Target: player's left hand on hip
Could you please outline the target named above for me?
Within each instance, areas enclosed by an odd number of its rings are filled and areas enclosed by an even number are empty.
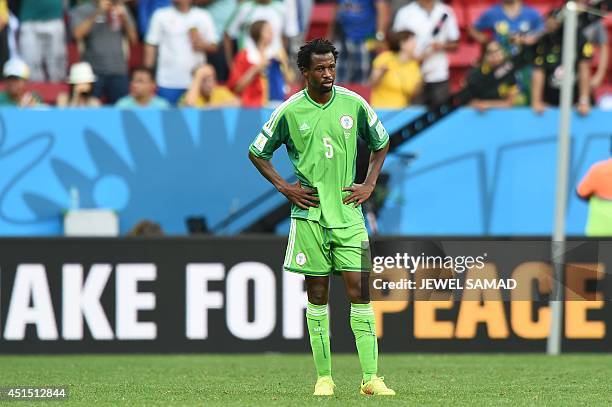
[[[366,201],[370,196],[374,190],[373,186],[365,184],[353,184],[353,186],[344,188],[341,190],[352,192],[348,196],[343,199],[343,204],[354,204],[355,207]]]

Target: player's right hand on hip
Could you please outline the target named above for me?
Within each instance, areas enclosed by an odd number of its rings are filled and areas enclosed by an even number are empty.
[[[307,209],[310,207],[318,207],[319,203],[319,199],[316,195],[316,190],[310,188],[306,188],[302,187],[299,180],[294,184],[287,184],[279,188],[279,192],[286,196],[287,199],[294,204],[303,209]]]

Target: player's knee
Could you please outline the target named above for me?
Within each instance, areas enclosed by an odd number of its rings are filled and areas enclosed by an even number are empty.
[[[328,298],[328,292],[326,286],[320,285],[322,286],[317,286],[311,287],[308,291],[308,296],[309,302],[316,305],[320,305],[327,304]]]
[[[360,281],[355,281],[350,284],[347,288],[347,295],[351,301],[351,302],[355,303],[359,303],[363,301],[364,300],[364,296],[362,290],[362,286]]]

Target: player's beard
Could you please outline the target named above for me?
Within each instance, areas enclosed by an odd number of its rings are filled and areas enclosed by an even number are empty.
[[[334,82],[332,79],[331,83],[326,84],[322,83],[320,84],[319,89],[321,93],[327,93],[332,91]]]

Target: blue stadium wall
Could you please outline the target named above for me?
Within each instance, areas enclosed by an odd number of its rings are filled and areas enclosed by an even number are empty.
[[[122,233],[144,218],[157,220],[169,234],[186,234],[185,217],[202,214],[212,226],[270,188],[247,160],[247,147],[271,110],[216,110],[120,111],[112,109],[86,110],[18,110],[4,108],[0,113],[0,236],[53,236],[62,234],[62,216],[70,204],[70,189],[78,189],[81,207],[111,208],[119,213]],[[391,174],[389,198],[380,216],[380,229],[383,234],[497,236],[522,235],[545,235],[551,232],[554,205],[558,111],[553,109],[538,117],[527,109],[479,113],[471,109],[462,109],[402,147],[397,152],[418,154],[415,161],[407,162],[399,155],[390,155],[384,169]],[[567,220],[567,233],[582,236],[588,207],[575,196],[575,186],[593,162],[610,157],[612,112],[595,111],[587,118],[573,117],[569,202]],[[253,212],[221,231],[224,235],[236,232],[282,201],[278,193]],[[421,112],[415,109],[403,111],[380,111],[380,117],[391,133]],[[291,175],[290,165],[282,149],[274,160],[282,175]],[[281,233],[288,229],[286,222],[277,229]]]

